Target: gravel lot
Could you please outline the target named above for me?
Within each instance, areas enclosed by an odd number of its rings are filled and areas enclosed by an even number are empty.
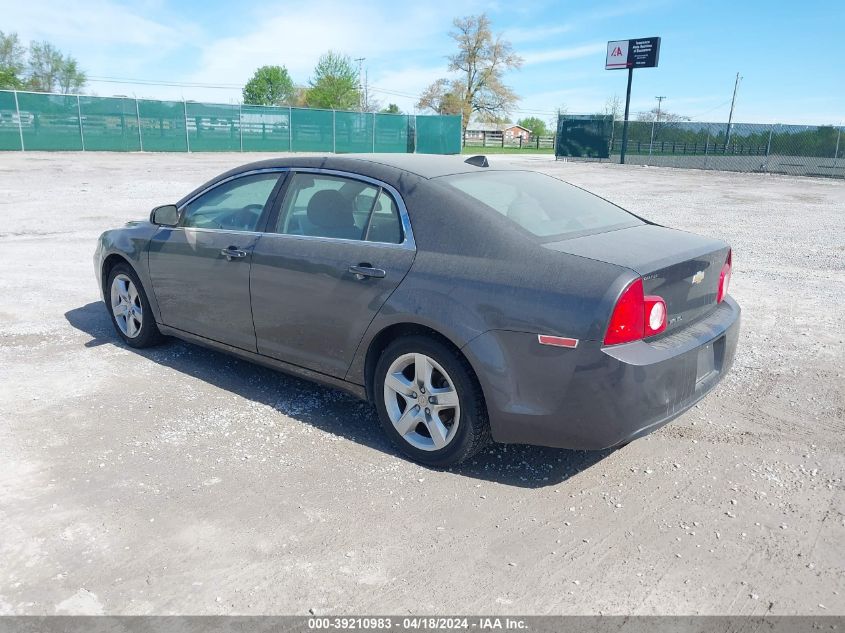
[[[547,157],[522,157],[521,164],[564,177],[658,222],[726,239],[735,248],[732,293],[744,308],[742,337],[733,371],[713,394],[669,426],[616,452],[595,454],[516,446],[496,446],[463,468],[442,472],[428,470],[399,457],[379,431],[373,410],[346,395],[177,341],[140,353],[117,343],[94,281],[91,258],[98,234],[171,200],[224,169],[259,157],[239,154],[163,155],[0,153],[0,582],[0,614],[436,613],[593,614],[845,614],[845,183],[833,180],[555,162]]]

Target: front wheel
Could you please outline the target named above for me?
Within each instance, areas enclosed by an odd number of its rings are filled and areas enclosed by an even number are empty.
[[[158,329],[144,289],[134,270],[127,264],[118,264],[111,269],[108,277],[105,297],[111,320],[117,333],[125,343],[134,348],[143,348],[160,343],[161,335]]]
[[[422,336],[408,336],[395,340],[385,349],[377,364],[375,373],[374,398],[382,427],[394,443],[409,457],[428,466],[445,467],[457,464],[471,457],[490,442],[490,433],[485,404],[480,387],[466,360],[460,353],[437,340]]]

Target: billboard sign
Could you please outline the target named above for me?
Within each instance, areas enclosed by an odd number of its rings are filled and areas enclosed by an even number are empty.
[[[615,41],[610,41],[607,46],[606,69],[652,68],[658,66],[660,43],[660,37],[643,38]]]

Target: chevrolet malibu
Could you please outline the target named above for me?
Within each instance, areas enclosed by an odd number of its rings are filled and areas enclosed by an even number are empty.
[[[466,460],[490,442],[523,443],[574,449],[602,449],[621,446],[669,422],[711,391],[732,365],[739,332],[740,306],[727,294],[733,260],[727,243],[658,225],[568,183],[540,173],[490,167],[484,157],[469,158],[378,154],[362,156],[294,157],[252,163],[221,174],[173,204],[156,207],[148,218],[102,234],[94,256],[96,276],[117,335],[129,346],[141,349],[173,336],[345,390],[374,404],[385,432],[409,458],[442,468]]]

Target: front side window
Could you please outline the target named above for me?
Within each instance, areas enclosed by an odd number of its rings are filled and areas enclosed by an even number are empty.
[[[182,226],[186,227],[219,229],[237,231],[255,231],[265,206],[279,178],[280,173],[265,173],[240,177],[218,186],[203,194],[186,206],[183,212]]]
[[[281,234],[393,243],[402,243],[401,223],[396,205],[392,197],[378,186],[353,179],[321,174],[297,173],[292,178],[277,223],[276,232]]]
[[[443,177],[442,181],[509,219],[524,229],[539,237],[569,237],[606,231],[643,224],[639,219],[614,204],[558,179],[535,172],[505,171],[490,171],[482,173],[461,174]]]

